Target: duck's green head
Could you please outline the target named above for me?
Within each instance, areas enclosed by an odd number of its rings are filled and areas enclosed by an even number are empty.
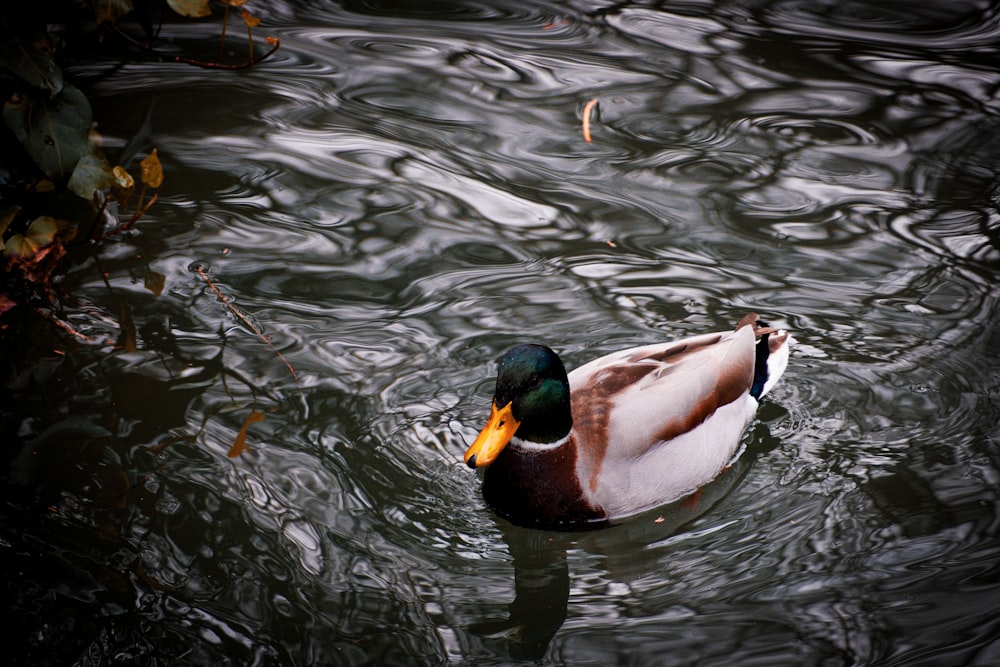
[[[504,355],[499,362],[498,375],[490,419],[475,441],[465,453],[465,461],[471,467],[481,467],[491,464],[514,436],[533,443],[551,443],[565,437],[572,427],[569,386],[564,366],[557,354],[546,346],[528,344],[517,346]]]

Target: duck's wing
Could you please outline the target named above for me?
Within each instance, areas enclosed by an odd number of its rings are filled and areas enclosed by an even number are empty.
[[[677,456],[701,458],[706,466],[716,467],[716,459],[724,459],[703,483],[712,478],[734,453],[741,434],[756,409],[756,401],[748,396],[754,379],[755,336],[753,327],[743,326],[735,331],[700,335],[669,343],[650,345],[614,353],[588,363],[569,374],[574,432],[578,450],[577,472],[585,492],[600,494],[601,485],[628,485],[636,465],[665,465],[660,459]],[[677,470],[665,470],[661,474],[682,477]]]

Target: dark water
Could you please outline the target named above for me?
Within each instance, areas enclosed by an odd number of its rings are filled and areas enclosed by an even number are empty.
[[[158,149],[167,174],[160,200],[136,230],[79,257],[63,284],[78,302],[65,316],[94,343],[82,344],[46,322],[20,333],[5,355],[0,545],[7,612],[3,653],[14,664],[500,664],[538,658],[547,664],[988,665],[1000,663],[1000,314],[1000,9],[992,3],[793,1],[668,3],[258,3],[263,32],[283,39],[277,57],[247,72],[213,72],[137,59],[119,68],[97,59],[70,72],[90,96],[110,153],[143,133]],[[787,373],[748,435],[745,458],[699,497],[591,534],[551,534],[512,527],[491,515],[460,455],[486,416],[496,358],[515,341],[548,342],[573,366],[615,349],[731,326],[749,309],[793,330],[799,342]],[[299,377],[209,289],[199,269],[268,336]],[[139,327],[139,352],[114,352],[122,303]],[[181,46],[215,38],[214,24],[166,26]],[[248,428],[249,452],[233,460],[226,453],[254,409],[265,417]],[[590,145],[581,136],[582,107],[599,98]],[[146,266],[168,277],[160,298],[142,287]]]

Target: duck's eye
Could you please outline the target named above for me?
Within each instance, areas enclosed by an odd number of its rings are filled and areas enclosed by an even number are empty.
[[[536,388],[541,384],[541,380],[540,376],[536,375],[530,375],[528,383],[530,388]]]

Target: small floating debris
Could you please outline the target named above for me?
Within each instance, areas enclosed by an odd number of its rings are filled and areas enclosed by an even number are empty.
[[[598,103],[598,99],[595,98],[588,101],[583,110],[582,119],[582,131],[584,139],[588,143],[592,143],[590,128],[590,118],[593,110]]]

